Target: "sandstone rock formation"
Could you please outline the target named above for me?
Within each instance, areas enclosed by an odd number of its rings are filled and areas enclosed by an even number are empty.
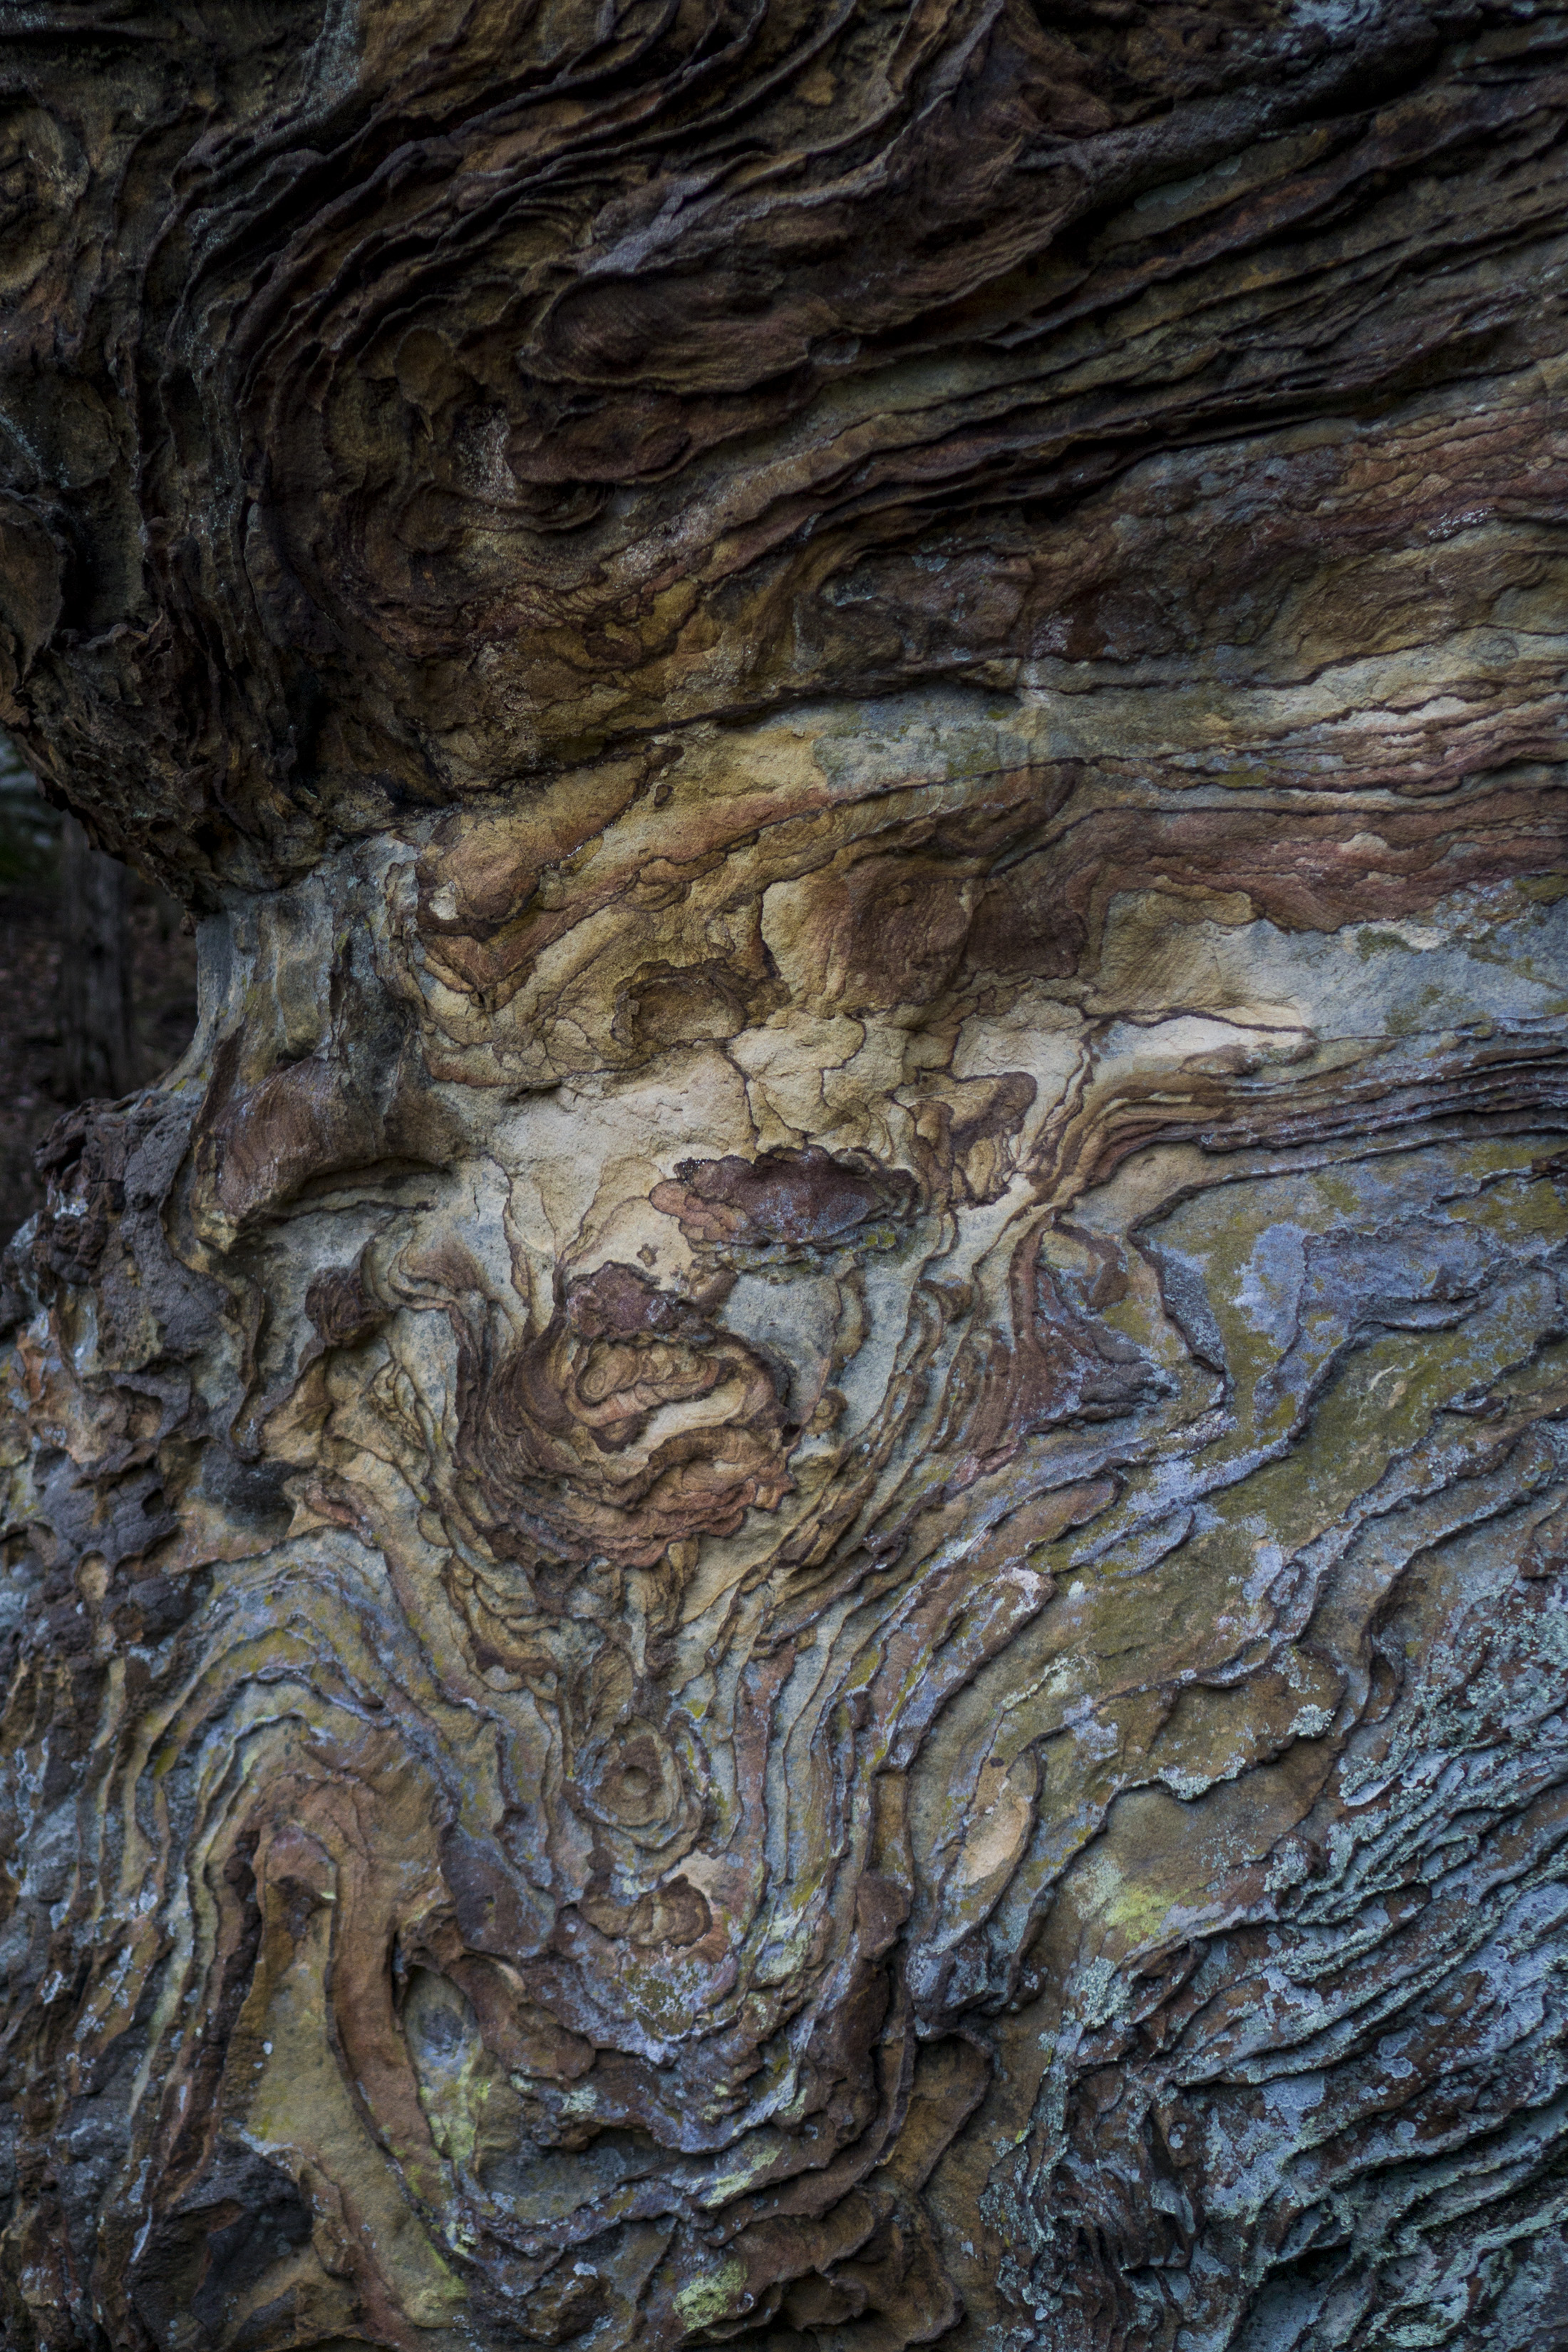
[[[1018,2352],[1556,2351],[1568,2337],[1568,879],[1563,787],[1565,21],[1519,0],[32,0],[5,15],[0,719],[100,843],[175,887],[202,920],[201,1030],[163,1084],[61,1122],[47,1206],[7,1258],[5,2119],[13,2145],[0,2303],[16,2352],[490,2352],[490,2347]]]

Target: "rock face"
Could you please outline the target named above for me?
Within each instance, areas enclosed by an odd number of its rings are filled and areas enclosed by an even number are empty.
[[[40,0],[5,19],[0,717],[100,841],[174,886],[202,919],[202,1026],[165,1081],[56,1129],[48,1205],[8,1255],[4,2116],[13,2147],[0,2295],[16,2352],[489,2352],[489,2347],[1026,2352],[1557,2351],[1568,2337],[1568,843],[1563,787],[1565,23],[1531,6],[1391,0]]]

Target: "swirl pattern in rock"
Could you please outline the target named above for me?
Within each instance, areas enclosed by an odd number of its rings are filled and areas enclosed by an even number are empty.
[[[895,2352],[939,2338],[987,2352],[1555,2352],[1568,2333],[1568,832],[1563,787],[1563,21],[1530,6],[1121,0],[622,5],[211,0],[198,15],[45,0],[0,26],[6,63],[0,714],[103,839],[177,885],[202,920],[201,1030],[161,1086],[63,1119],[47,1148],[49,1204],[6,1256],[4,2224],[0,2311],[17,2352],[584,2351]]]

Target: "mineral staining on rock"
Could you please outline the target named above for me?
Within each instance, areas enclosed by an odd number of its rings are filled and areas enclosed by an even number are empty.
[[[47,1211],[9,1253],[5,2041],[16,2174],[0,2263],[9,2337],[53,2352],[757,2345],[768,2352],[1456,2346],[1547,2352],[1568,2325],[1563,2002],[1568,1631],[1568,904],[1560,746],[1553,30],[1516,12],[1296,11],[1230,8],[626,14],[214,12],[210,42],[106,16],[89,29],[47,7],[13,36],[37,194],[0,353],[15,458],[6,711],[105,834],[176,877],[203,917],[200,1034],[162,1086],[57,1129]],[[80,263],[95,222],[141,257],[133,286]],[[66,602],[68,524],[102,560]]]
[[[1365,2301],[1462,2260],[1501,2166],[1524,2245],[1542,2225],[1527,2180],[1551,2146],[1545,1994],[1554,1947],[1563,1403],[1561,993],[1568,904],[1507,874],[1542,819],[1525,788],[1489,845],[1480,794],[1465,880],[1408,884],[1393,918],[1288,928],[1261,910],[1298,825],[1332,887],[1349,889],[1395,793],[1181,789],[1144,802],[1229,888],[1128,869],[1066,979],[1031,973],[1026,911],[984,961],[986,901],[1102,814],[1103,788],[1061,782],[1013,703],[980,825],[960,751],[995,719],[929,701],[917,719],[933,768],[894,793],[880,775],[901,715],[871,713],[864,763],[837,717],[730,731],[689,751],[661,811],[634,802],[548,909],[511,915],[531,813],[416,826],[327,859],[304,884],[210,919],[204,1032],[172,1084],[66,1139],[49,1217],[20,1255],[39,1309],[16,1334],[16,1500],[50,1601],[12,1719],[34,2015],[69,2002],[66,2047],[38,2032],[34,2081],[69,2168],[14,2240],[37,2281],[51,2229],[91,2261],[120,2339],[203,2343],[256,2307],[267,2327],[408,2343],[713,2330],[1015,2326],[1035,2302],[1062,2343],[1097,2340],[1085,2289],[1170,2303],[1216,2330],[1272,2299]],[[655,815],[668,877],[637,904]]]

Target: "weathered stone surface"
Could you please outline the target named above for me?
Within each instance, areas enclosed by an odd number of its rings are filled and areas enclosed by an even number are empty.
[[[1563,685],[1564,22],[1525,6],[1131,0],[323,6],[216,0],[195,12],[45,0],[5,19],[0,717],[101,839],[174,883],[202,917],[202,1027],[168,1081],[56,1129],[48,1208],[8,1256],[5,2109],[16,2168],[0,2259],[7,2343],[55,2352],[757,2345],[760,2352],[1469,2348],[1553,2352],[1568,2336],[1568,1031]]]

